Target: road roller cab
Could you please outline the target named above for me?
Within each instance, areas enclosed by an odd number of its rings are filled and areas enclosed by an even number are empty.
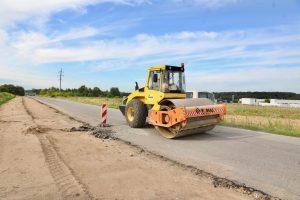
[[[155,110],[160,110],[160,104],[158,103],[165,99],[172,98],[170,99],[186,98],[185,89],[185,82],[184,67],[183,63],[181,67],[167,65],[159,66],[154,66],[149,68],[147,78],[145,83],[145,87],[138,89],[128,96],[126,100],[128,102],[134,99],[138,99],[145,104],[151,106]]]
[[[208,99],[186,99],[184,65],[183,63],[180,67],[167,65],[149,67],[145,87],[140,88],[136,87],[136,90],[123,100],[120,109],[124,115],[130,127],[139,128],[144,126],[147,118],[149,123],[154,125],[161,135],[167,138],[173,138],[189,134],[193,134],[199,132],[203,132],[211,129],[216,125],[226,112],[226,108],[225,105],[216,105]]]

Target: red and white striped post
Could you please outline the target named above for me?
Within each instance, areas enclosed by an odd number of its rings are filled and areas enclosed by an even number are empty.
[[[101,109],[101,126],[105,126],[107,122],[107,104],[102,104]]]

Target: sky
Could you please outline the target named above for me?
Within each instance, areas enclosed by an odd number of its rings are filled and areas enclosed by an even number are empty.
[[[300,0],[117,0],[0,0],[0,84],[10,83],[23,86],[27,89],[38,88],[59,87],[58,72],[62,68],[64,72],[62,88],[77,88],[82,85],[90,87],[98,87],[104,91],[112,87],[119,87],[121,91],[129,92],[133,90],[135,80],[141,87],[145,83],[147,67],[158,65],[179,65],[185,62],[187,90],[192,90],[217,92],[228,91],[280,91],[300,93]]]

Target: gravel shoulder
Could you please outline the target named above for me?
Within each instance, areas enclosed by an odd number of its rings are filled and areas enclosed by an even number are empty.
[[[199,176],[183,167],[137,148],[118,140],[96,138],[87,131],[69,131],[73,127],[79,127],[84,125],[32,99],[18,97],[0,107],[0,199],[250,199],[250,196],[234,190],[221,187],[214,187],[211,180],[206,177]]]

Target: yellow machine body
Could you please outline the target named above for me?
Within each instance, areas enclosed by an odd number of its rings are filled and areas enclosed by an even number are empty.
[[[123,101],[120,109],[125,116],[129,125],[134,128],[142,127],[146,120],[145,116],[148,117],[148,123],[153,124],[162,136],[169,138],[174,138],[186,135],[204,132],[210,130],[222,119],[226,112],[226,106],[223,104],[215,104],[208,99],[186,99],[184,70],[184,66],[182,63],[181,67],[165,65],[149,67],[145,85],[143,88],[138,88],[127,97]],[[181,88],[177,86],[179,92],[173,91],[169,93],[162,88],[166,81],[168,82],[170,78],[168,73],[172,74],[173,81],[174,83],[174,73],[180,74],[180,81]],[[154,89],[150,86],[151,80],[155,80],[158,86]],[[158,75],[154,75],[156,72]]]

